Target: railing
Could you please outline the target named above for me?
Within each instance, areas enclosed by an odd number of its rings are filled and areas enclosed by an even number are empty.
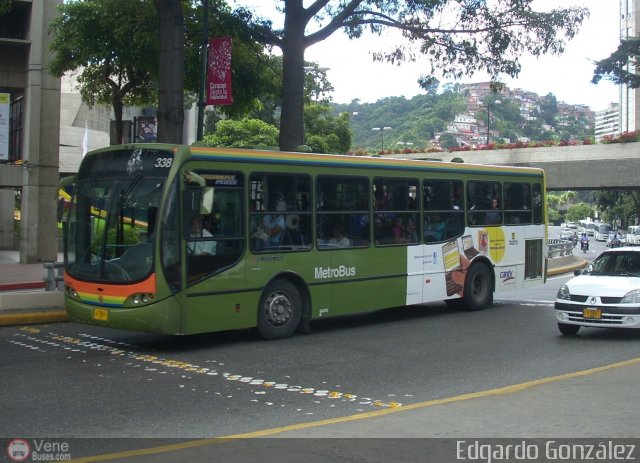
[[[548,243],[548,258],[554,258],[558,257],[569,256],[573,254],[574,245],[572,241],[568,240],[553,239],[549,239],[547,245]]]
[[[64,262],[47,262],[43,263],[43,267],[47,270],[47,276],[43,278],[45,285],[45,291],[50,291],[63,290],[63,270]]]

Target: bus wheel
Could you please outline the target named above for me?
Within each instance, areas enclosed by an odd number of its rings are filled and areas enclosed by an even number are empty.
[[[300,323],[302,315],[302,300],[298,290],[293,284],[285,280],[276,280],[267,287],[262,296],[259,307],[258,320],[258,332],[265,339],[275,339],[289,337],[297,328]]]
[[[490,270],[486,265],[479,263],[475,265],[472,265],[467,274],[465,279],[464,290],[464,300],[468,310],[480,310],[493,303],[492,278]]]

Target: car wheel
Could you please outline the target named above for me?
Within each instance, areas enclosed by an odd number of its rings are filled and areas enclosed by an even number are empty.
[[[575,336],[578,332],[580,328],[580,325],[574,325],[570,324],[558,323],[558,328],[561,333],[561,334],[569,336]]]

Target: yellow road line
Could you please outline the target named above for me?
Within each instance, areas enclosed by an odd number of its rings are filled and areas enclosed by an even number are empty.
[[[239,439],[263,437],[298,430],[379,417],[384,415],[448,404],[479,398],[517,393],[530,388],[565,380],[586,376],[618,368],[640,364],[640,357],[603,366],[555,376],[543,378],[513,385],[470,393],[451,397],[410,404],[397,408],[390,408],[340,417],[267,429],[253,432],[225,436],[217,438],[212,438],[188,441],[183,443],[161,446],[138,450],[126,451],[71,460],[77,463],[84,463],[108,461],[120,458],[148,455],[218,444]]]

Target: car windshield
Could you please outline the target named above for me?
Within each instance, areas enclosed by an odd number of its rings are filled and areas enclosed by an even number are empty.
[[[602,254],[597,258],[583,271],[583,275],[595,275],[618,276],[640,276],[640,253],[634,252],[625,252],[623,253],[609,252]]]

